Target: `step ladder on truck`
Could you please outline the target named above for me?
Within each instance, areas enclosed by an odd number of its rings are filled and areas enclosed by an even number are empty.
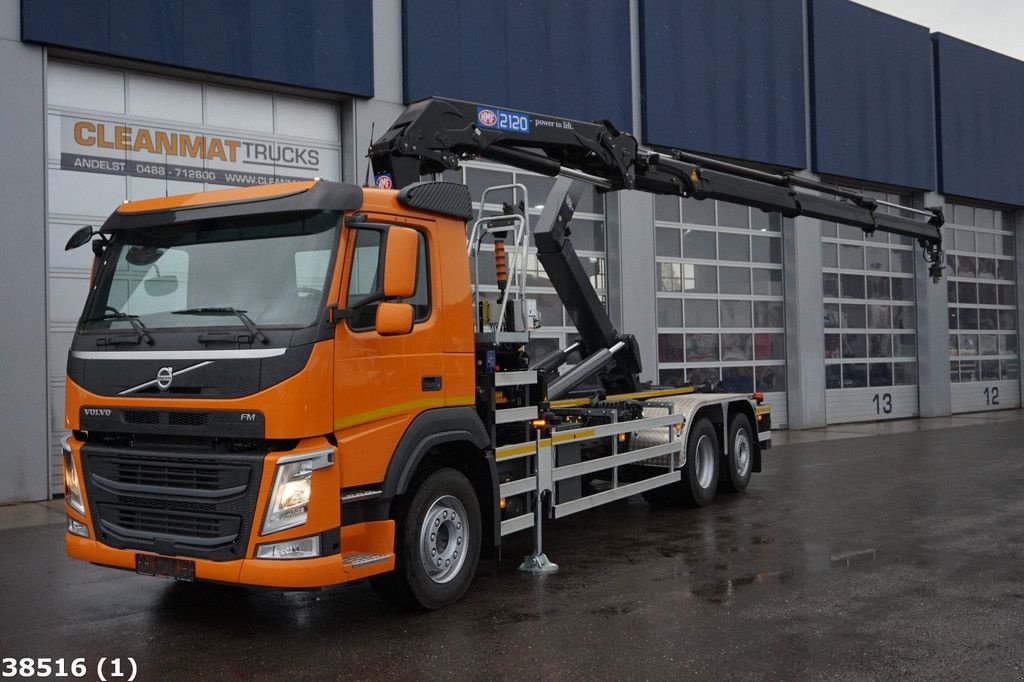
[[[710,504],[717,491],[743,491],[771,444],[771,412],[758,395],[644,385],[636,340],[613,325],[570,241],[572,217],[587,184],[607,193],[625,189],[739,203],[793,217],[799,214],[918,239],[935,278],[941,276],[941,211],[898,208],[835,186],[676,151],[658,154],[611,126],[435,98],[412,104],[370,150],[377,188],[316,180],[129,202],[119,207],[99,230],[83,228],[67,243],[70,249],[91,242],[96,258],[90,292],[69,353],[64,454],[68,551],[74,558],[154,575],[286,588],[323,587],[368,577],[382,596],[419,608],[436,608],[455,602],[467,591],[481,554],[497,557],[504,535],[532,530],[534,548],[521,567],[534,573],[554,571],[542,547],[544,523],[636,494],[658,503]],[[422,179],[478,157],[557,178],[532,227],[525,185],[490,187],[475,214],[466,185]],[[537,328],[537,308],[525,289],[529,243],[579,334],[573,344],[532,358],[525,350]],[[504,210],[492,216],[490,197],[512,195]]]

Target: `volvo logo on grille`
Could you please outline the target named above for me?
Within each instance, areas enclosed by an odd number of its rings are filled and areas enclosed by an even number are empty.
[[[126,395],[149,388],[155,385],[159,391],[163,392],[168,390],[176,376],[184,374],[208,365],[213,364],[213,361],[205,361],[176,371],[170,366],[161,367],[156,374],[156,378],[139,385],[120,391],[118,395]]]
[[[158,388],[162,391],[166,391],[172,384],[174,373],[172,367],[166,366],[159,369],[156,375],[156,383]]]

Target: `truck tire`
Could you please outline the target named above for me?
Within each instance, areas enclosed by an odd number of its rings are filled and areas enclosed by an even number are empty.
[[[721,450],[719,446],[717,431],[711,421],[706,418],[700,418],[691,428],[687,443],[687,462],[683,469],[681,482],[683,502],[688,506],[699,507],[706,506],[712,502],[717,488]]]
[[[712,503],[718,484],[721,448],[719,448],[717,432],[711,421],[706,418],[701,418],[694,423],[689,433],[687,443],[687,459],[682,471],[682,478],[679,482],[643,493],[644,499],[653,505],[681,504],[694,507],[702,507]]]
[[[754,449],[753,433],[748,416],[742,413],[736,413],[733,418],[730,425],[728,439],[729,453],[721,458],[721,472],[719,478],[719,489],[726,492],[743,492],[747,487],[751,477]]]
[[[373,589],[386,600],[404,607],[431,610],[455,603],[465,594],[475,574],[480,552],[482,527],[479,503],[471,483],[461,472],[450,468],[441,468],[431,472],[419,482],[406,504],[401,505],[396,516],[396,563],[394,571],[369,578]]]

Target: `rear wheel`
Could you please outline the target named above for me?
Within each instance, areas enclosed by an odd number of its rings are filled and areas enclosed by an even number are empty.
[[[689,506],[702,507],[712,502],[718,484],[720,452],[716,430],[711,421],[704,417],[695,422],[690,430],[687,442],[686,463],[682,470],[682,478],[679,482],[660,488],[645,492],[644,497],[648,502],[655,505],[676,504],[682,503]]]
[[[424,477],[405,506],[398,512],[396,520],[396,566],[393,572],[371,577],[371,585],[379,595],[392,602],[407,607],[432,610],[454,603],[464,595],[474,575],[479,557],[482,525],[478,500],[470,482],[461,472],[446,468],[437,470]]]
[[[683,500],[688,506],[702,507],[712,503],[717,486],[719,474],[720,451],[716,429],[710,420],[702,418],[693,425],[688,438],[687,451],[687,461],[683,471],[682,486]]]
[[[721,490],[731,492],[741,492],[747,488],[751,477],[754,449],[753,433],[748,417],[741,412],[733,416],[729,431],[729,453],[721,458],[722,472],[719,479]]]

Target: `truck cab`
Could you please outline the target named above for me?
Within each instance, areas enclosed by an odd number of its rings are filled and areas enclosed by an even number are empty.
[[[489,495],[496,484],[484,459],[486,435],[475,410],[474,353],[464,229],[469,207],[468,190],[451,184],[435,199],[338,183],[310,181],[131,202],[119,206],[98,232],[87,228],[76,239],[91,242],[97,255],[89,296],[68,357],[66,424],[71,433],[64,446],[69,555],[92,563],[175,577],[291,588],[321,587],[394,570],[395,525],[389,504],[408,488],[417,465],[443,442],[447,453],[469,453],[458,465],[470,483]],[[484,543],[496,545],[493,531]]]

